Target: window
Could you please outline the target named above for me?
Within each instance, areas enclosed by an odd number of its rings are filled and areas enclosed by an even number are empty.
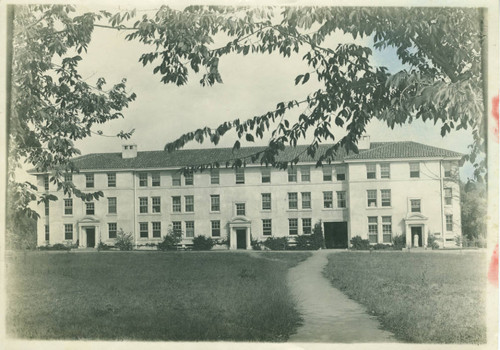
[[[142,213],[148,213],[148,198],[146,197],[140,197],[139,200],[139,212]]]
[[[288,182],[297,182],[297,168],[289,167],[288,170]]]
[[[298,235],[298,219],[294,218],[290,218],[292,219],[289,219],[289,235]]]
[[[194,212],[194,196],[190,195],[191,196],[185,196],[185,211],[188,212]]]
[[[382,227],[383,239],[383,243],[391,243],[392,241],[392,217],[390,216],[382,216]]]
[[[262,225],[263,229],[262,231],[264,236],[271,236],[272,234],[272,220],[270,219],[262,219]]]
[[[172,198],[172,211],[175,212],[181,212],[181,197],[179,196],[175,196],[173,197]]]
[[[152,222],[152,237],[155,238],[161,238],[161,222]]]
[[[116,173],[108,173],[107,176],[108,187],[116,187]]]
[[[288,193],[288,197],[289,209],[298,209],[298,194],[295,192],[291,193]]]
[[[49,177],[48,175],[44,175],[43,179],[44,181],[44,187],[45,191],[49,191]]]
[[[370,243],[377,243],[378,239],[377,237],[378,235],[378,217],[374,216],[370,216],[369,218],[368,216],[368,234]]]
[[[211,233],[212,237],[220,237],[221,233],[220,222],[219,220],[215,220],[211,221]]]
[[[93,202],[88,202],[90,203],[85,203],[86,207],[86,215],[94,215],[95,213],[95,206]]]
[[[386,163],[382,163],[384,164],[380,164],[380,175],[381,179],[389,179],[390,177],[390,164]]]
[[[344,166],[337,166],[336,169],[336,176],[338,181],[344,181],[346,178],[346,174],[345,176],[346,170]]]
[[[151,176],[152,178],[152,186],[155,187],[159,187],[161,185],[160,174],[161,173],[156,172],[154,174],[153,172]]]
[[[377,205],[377,191],[375,190],[367,190],[367,203],[368,207],[376,207]]]
[[[270,169],[262,169],[261,172],[261,179],[262,183],[271,183],[271,173]]]
[[[64,199],[64,214],[67,215],[72,215],[73,213],[73,200],[70,198],[66,199]]]
[[[452,177],[452,163],[450,162],[445,162],[443,163],[444,171],[444,176],[448,178]]]
[[[301,170],[301,181],[304,182],[310,182],[310,167],[302,167]]]
[[[210,172],[210,183],[213,184],[219,184],[220,182],[220,174],[219,169],[211,169]]]
[[[453,231],[453,215],[448,214],[447,216],[446,214],[446,231],[451,232]]]
[[[211,195],[211,211],[215,212],[219,212],[220,210],[220,196],[218,195]]]
[[[108,223],[108,235],[109,239],[112,239],[117,238],[117,223]]]
[[[311,193],[309,192],[303,192],[301,193],[302,201],[302,209],[311,209]]]
[[[177,172],[176,172],[172,174],[172,186],[181,186],[181,174]]]
[[[50,239],[50,232],[49,225],[45,225],[45,241],[49,241]]]
[[[185,223],[186,233],[186,237],[190,238],[194,238],[195,234],[194,227],[194,221],[186,221]]]
[[[108,214],[116,214],[117,212],[117,198],[115,197],[108,197]]]
[[[419,163],[410,163],[410,178],[419,178],[420,176],[420,168]]]
[[[391,190],[389,189],[383,189],[385,190],[381,190],[381,203],[382,207],[390,207],[391,205]]]
[[[445,205],[452,205],[452,188],[445,188],[444,191],[445,201]]]
[[[182,222],[180,221],[173,221],[172,223],[172,227],[173,233],[177,234],[181,234],[182,232]]]
[[[86,184],[86,188],[94,188],[94,174],[85,174]]]
[[[421,212],[421,200],[419,199],[412,199],[411,201],[410,199],[411,211],[412,212]]]
[[[148,230],[148,223],[146,222],[141,222],[139,223],[140,229],[140,238],[148,238],[149,235]]]
[[[73,225],[71,224],[65,224],[65,231],[64,229],[65,235],[65,240],[72,240],[73,238]]]
[[[65,173],[64,176],[64,181],[67,182],[71,182],[73,181],[72,174],[73,173]]]
[[[236,184],[244,184],[245,182],[245,177],[244,168],[239,168],[235,169],[235,180]]]
[[[160,213],[161,211],[161,197],[152,197],[152,213]]]
[[[302,221],[302,233],[305,234],[311,234],[312,230],[311,223],[311,219],[309,218],[303,218]]]
[[[322,170],[323,172],[323,181],[332,181],[332,167],[328,166],[323,166]]]
[[[143,172],[144,173],[139,173],[139,186],[142,187],[146,187],[148,184],[148,174]]]
[[[366,167],[367,175],[367,179],[376,179],[376,164],[367,164]]]
[[[271,193],[263,193],[261,194],[262,198],[262,210],[271,210]]]
[[[333,208],[333,192],[331,191],[325,191],[327,192],[323,192],[324,206],[324,208]]]
[[[194,185],[194,175],[192,171],[185,173],[184,176],[185,184],[186,186],[190,185]]]
[[[346,192],[344,191],[337,191],[337,207],[340,208],[346,208]]]
[[[45,216],[49,216],[49,213],[50,209],[49,211],[50,206],[49,202],[45,202],[44,204]]]
[[[239,216],[244,216],[247,214],[245,214],[246,212],[245,203],[236,203],[236,215]]]

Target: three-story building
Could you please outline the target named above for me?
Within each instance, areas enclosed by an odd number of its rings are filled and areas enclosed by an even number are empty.
[[[461,235],[458,165],[462,154],[413,142],[370,142],[369,137],[365,137],[360,141],[358,154],[338,152],[334,162],[316,168],[315,160],[306,155],[305,146],[287,147],[280,156],[287,161],[299,156],[299,163],[284,171],[258,164],[250,164],[242,168],[221,168],[192,173],[181,173],[180,168],[211,162],[225,164],[227,160],[235,157],[231,148],[181,150],[170,153],[162,151],[138,152],[135,144],[122,145],[122,153],[104,153],[84,155],[73,160],[80,173],[65,174],[65,179],[84,191],[103,191],[104,197],[87,203],[77,198],[65,197],[54,189],[47,174],[36,173],[39,189],[55,194],[60,199],[38,207],[41,218],[38,222],[38,244],[72,243],[84,247],[95,247],[99,241],[112,245],[120,229],[133,234],[135,244],[157,243],[171,230],[183,232],[182,244],[189,244],[195,236],[204,235],[220,240],[229,238],[231,249],[251,249],[251,240],[263,241],[269,237],[287,236],[292,237],[311,233],[316,222],[321,222],[327,248],[347,248],[352,237],[360,236],[374,243],[391,243],[395,236],[405,234],[407,247],[426,246],[429,235],[436,237],[441,246],[454,246],[456,237]],[[263,149],[258,147],[240,148],[238,156],[250,155]],[[329,145],[321,145],[317,155],[327,149]]]

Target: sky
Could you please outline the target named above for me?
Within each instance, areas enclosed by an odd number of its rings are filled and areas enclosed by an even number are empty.
[[[96,27],[86,54],[82,54],[79,70],[84,80],[93,85],[99,77],[104,77],[110,86],[126,77],[128,90],[137,94],[137,98],[123,113],[125,117],[94,128],[94,132],[101,129],[105,135],[112,135],[122,130],[136,129],[131,141],[138,145],[138,151],[159,150],[182,134],[206,126],[214,126],[237,118],[246,119],[275,109],[278,102],[295,99],[301,100],[309,93],[320,87],[312,78],[306,85],[295,86],[295,77],[311,70],[302,59],[303,53],[285,59],[278,54],[229,55],[220,59],[220,70],[224,83],[209,87],[203,87],[199,84],[200,76],[191,71],[189,83],[184,86],[166,85],[160,82],[161,75],[153,75],[154,64],[144,67],[138,61],[141,54],[149,50],[142,43],[125,41],[126,32]],[[455,131],[443,138],[440,134],[440,124],[426,123],[419,121],[391,130],[382,122],[374,120],[367,126],[367,132],[373,142],[411,140],[468,154],[468,146],[473,141],[470,131]],[[119,152],[124,141],[117,138],[94,135],[76,143],[82,154],[101,152]],[[405,68],[399,62],[394,50],[373,51],[373,65],[386,66],[393,73]],[[338,43],[354,42],[358,44],[368,44],[369,40],[336,34],[324,45],[334,47]],[[235,140],[235,133],[228,133],[222,138],[219,146],[232,147]],[[472,166],[466,163],[461,170],[462,180],[472,176]],[[186,148],[214,147],[207,141],[201,145],[193,141]],[[265,145],[269,138],[265,139],[252,144],[242,143],[242,145]],[[98,7],[79,9],[85,11],[97,11]],[[296,114],[304,110],[298,108]]]

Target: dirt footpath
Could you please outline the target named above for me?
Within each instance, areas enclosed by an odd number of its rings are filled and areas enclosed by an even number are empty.
[[[327,256],[331,251],[320,250],[316,252],[309,258],[295,267],[289,270],[288,277],[288,283],[293,295],[296,299],[298,308],[304,320],[303,324],[294,335],[290,337],[289,342],[317,342],[340,343],[356,343],[395,342],[392,333],[380,329],[380,324],[375,317],[368,315],[364,307],[349,298],[331,285],[329,281],[323,276],[322,272],[327,263]]]

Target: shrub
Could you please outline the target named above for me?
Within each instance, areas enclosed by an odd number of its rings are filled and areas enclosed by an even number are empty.
[[[116,240],[115,245],[120,251],[129,251],[133,249],[133,237],[131,233],[125,233],[121,227],[119,231],[118,231]]]
[[[111,246],[106,244],[101,241],[100,241],[97,247],[97,250],[100,251],[107,251],[111,249],[113,247]]]
[[[297,236],[295,240],[296,244],[295,249],[300,250],[316,250],[320,248],[315,245],[315,243],[314,238],[310,235],[299,235],[301,236]]]
[[[180,231],[174,231],[171,229],[169,229],[167,235],[164,236],[162,242],[158,243],[157,248],[158,250],[165,251],[170,251],[175,250],[177,249],[177,245],[181,242],[182,238],[182,232]]]
[[[374,250],[392,250],[393,248],[393,246],[389,244],[378,243],[372,246]]]
[[[321,221],[318,221],[315,225],[313,229],[312,238],[312,243],[314,247],[315,245],[315,249],[325,248],[325,245]]]
[[[368,239],[363,239],[359,236],[354,236],[350,241],[350,242],[352,246],[351,248],[355,250],[369,250],[370,248],[370,243]]]
[[[263,242],[256,240],[252,240],[251,243],[252,249],[255,250],[262,250]]]
[[[263,243],[264,246],[271,250],[286,250],[288,247],[288,237],[269,237]]]
[[[202,250],[210,250],[215,245],[215,241],[212,238],[200,235],[193,239],[193,250],[201,251]]]
[[[396,250],[401,250],[401,249],[406,247],[406,238],[405,234],[401,234],[403,235],[397,235],[393,237],[393,248]]]
[[[60,243],[57,243],[51,246],[49,245],[45,246],[41,246],[37,248],[40,250],[47,251],[65,251],[63,250],[69,251],[71,248],[71,246]]]
[[[440,247],[435,236],[431,234],[428,237],[427,242],[427,246],[433,249],[439,249]]]

